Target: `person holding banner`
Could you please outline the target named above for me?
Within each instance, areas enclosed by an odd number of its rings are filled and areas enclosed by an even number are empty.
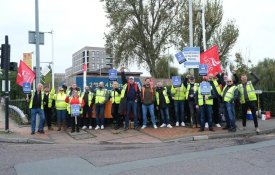
[[[237,86],[234,85],[231,77],[227,77],[227,84],[224,88],[222,92],[222,98],[224,105],[224,112],[226,120],[227,126],[229,132],[236,132],[236,128],[235,119],[236,118],[235,113],[235,105],[234,101],[238,99],[239,99],[239,92]]]
[[[38,130],[38,133],[44,134],[44,123],[45,117],[43,109],[44,105],[43,106],[44,98],[44,92],[41,90],[43,90],[43,86],[40,82],[37,86],[37,87],[36,91],[32,91],[30,100],[29,107],[31,110],[31,135],[33,135],[35,134],[36,120],[36,115],[38,114],[40,118]],[[29,96],[27,96],[27,101],[29,100]]]
[[[184,127],[185,127],[185,122],[184,105],[186,97],[186,88],[182,82],[181,78],[178,75],[177,77],[179,78],[174,78],[174,82],[172,77],[173,84],[171,88],[172,99],[174,100],[174,106],[176,118],[176,125],[174,126],[178,126],[180,125]],[[178,82],[180,83],[177,83]]]
[[[73,91],[77,90],[78,92],[79,97],[81,95],[81,91],[79,87],[78,88],[76,83],[73,83],[71,87],[67,88],[66,86],[66,90],[63,86],[61,87],[65,90],[64,91],[68,97],[72,97],[73,95]],[[66,105],[68,105],[66,115],[66,123],[67,127],[71,127],[71,120],[69,112],[69,104]]]
[[[68,97],[67,96],[66,101],[70,106],[70,110],[69,114],[71,114],[71,122],[72,126],[71,133],[75,132],[75,128],[77,133],[78,131],[79,133],[79,129],[80,115],[82,110],[80,110],[84,107],[85,103],[83,99],[77,94],[79,94],[77,90],[74,90],[72,93],[72,97]]]
[[[199,132],[203,132],[205,127],[205,122],[207,119],[209,127],[209,131],[214,131],[212,122],[213,106],[213,100],[215,97],[215,93],[210,84],[208,81],[202,81],[204,82],[200,83],[200,87],[199,87],[197,92],[195,96],[196,106],[197,110],[199,107],[200,113],[200,128]],[[207,76],[203,79],[207,80]]]
[[[121,116],[119,112],[119,107],[121,99],[121,90],[119,89],[119,85],[117,81],[113,81],[111,93],[110,99],[112,103],[112,107],[111,112],[114,119],[115,123],[114,129],[117,130],[122,125],[122,121]]]
[[[82,121],[83,125],[82,130],[87,129],[87,126],[91,131],[92,127],[92,104],[93,94],[90,90],[90,87],[89,86],[85,86],[85,91],[82,93],[81,98],[84,102],[83,113]]]
[[[107,89],[105,87],[104,89],[104,84],[103,82],[99,82],[98,88],[96,90],[95,95],[95,99],[96,117],[96,126],[95,130],[102,129],[104,129],[105,111],[105,105],[107,101],[109,98],[109,94]]]

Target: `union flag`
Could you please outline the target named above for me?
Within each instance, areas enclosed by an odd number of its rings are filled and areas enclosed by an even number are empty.
[[[18,70],[16,81],[17,84],[21,86],[23,86],[23,83],[26,82],[27,82],[31,84],[35,78],[35,73],[21,60],[20,59],[20,64]]]
[[[222,72],[221,68],[219,55],[218,50],[218,46],[214,45],[216,46],[214,46],[206,51],[200,54],[200,64],[207,64],[208,66],[208,75],[211,74],[216,75],[218,73]]]

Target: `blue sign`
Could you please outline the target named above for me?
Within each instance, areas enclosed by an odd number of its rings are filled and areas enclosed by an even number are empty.
[[[199,67],[199,76],[207,76],[208,74],[208,65],[206,64],[200,64]]]
[[[183,52],[179,52],[175,54],[176,59],[178,60],[179,64],[181,64],[187,60],[184,58]]]
[[[31,92],[31,84],[28,82],[24,82],[23,85],[23,93],[26,94],[30,94]]]
[[[71,115],[74,117],[78,117],[80,114],[80,105],[78,104],[75,104],[71,105]]]
[[[206,82],[204,81],[200,83],[200,89],[201,95],[210,95],[211,93],[211,87],[209,82]]]
[[[199,68],[200,60],[200,48],[198,47],[186,47],[183,49],[183,53],[184,57],[186,60],[184,63],[184,67],[189,68]]]
[[[116,81],[117,79],[117,70],[113,69],[111,69],[108,71],[109,75],[109,80],[112,81]]]
[[[182,82],[181,81],[181,77],[179,76],[172,76],[172,83],[174,87],[180,87]]]

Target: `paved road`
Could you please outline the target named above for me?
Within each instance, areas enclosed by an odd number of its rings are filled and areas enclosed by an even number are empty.
[[[275,165],[275,137],[273,134],[264,136],[256,136],[248,138],[221,139],[213,140],[206,140],[191,142],[171,142],[155,144],[125,144],[121,145],[87,144],[55,144],[51,145],[35,144],[0,144],[0,174],[8,175],[55,174],[61,175],[96,174],[178,174],[247,174],[275,174],[273,170]]]

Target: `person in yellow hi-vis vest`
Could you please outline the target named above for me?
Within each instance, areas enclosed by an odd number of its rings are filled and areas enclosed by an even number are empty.
[[[246,126],[246,118],[248,107],[251,111],[253,116],[254,124],[257,133],[261,131],[260,130],[258,127],[258,123],[256,113],[257,110],[256,105],[257,98],[254,87],[258,82],[259,80],[257,76],[252,73],[251,74],[254,78],[254,80],[252,81],[247,81],[247,76],[246,74],[242,74],[241,77],[241,84],[238,85],[238,89],[240,93],[240,101],[242,108],[242,122],[243,128],[241,128],[241,130],[245,130]]]
[[[65,102],[66,96],[67,98],[65,91],[64,93],[64,89],[61,87],[59,87],[59,90],[57,94],[55,94],[55,90],[53,88],[50,93],[50,98],[56,101],[55,102],[55,103],[57,115],[57,119],[58,129],[57,131],[61,131],[61,127],[63,124],[63,128],[64,132],[66,129],[66,125],[65,120],[66,122],[66,117],[67,103]]]
[[[47,123],[48,129],[49,130],[53,130],[52,125],[52,100],[50,100],[49,96],[50,96],[49,92],[49,88],[47,87],[45,87],[44,90],[44,109],[45,119]]]
[[[43,86],[40,82],[39,84],[38,82],[36,91],[32,91],[30,100],[29,107],[31,110],[31,135],[35,134],[36,120],[36,115],[38,114],[40,118],[40,120],[38,130],[39,133],[44,134],[44,123],[45,117],[43,109],[44,105],[43,107],[44,97]],[[29,98],[27,95],[27,100],[28,102]]]
[[[110,99],[112,103],[112,108],[111,112],[114,120],[115,122],[114,130],[115,128],[115,130],[119,129],[122,124],[122,119],[120,114],[119,113],[119,106],[121,99],[121,90],[120,90],[118,85],[119,85],[117,81],[114,81],[112,85],[112,87]]]
[[[199,108],[200,114],[200,128],[199,132],[200,132],[204,131],[206,119],[208,121],[209,129],[209,131],[214,131],[213,126],[212,120],[213,110],[213,100],[215,97],[215,93],[211,86],[210,87],[211,89],[210,94],[206,95],[203,95],[201,91],[201,88],[199,87],[197,92],[195,96],[196,106],[196,108]],[[209,79],[206,76],[205,80]]]
[[[84,100],[85,104],[83,108],[83,118],[82,116],[83,122],[82,120],[83,126],[82,128],[83,130],[87,128],[92,129],[92,105],[93,93],[90,91],[89,86],[85,86],[85,89],[81,96],[82,100]]]
[[[172,84],[171,91],[172,97],[174,101],[174,106],[176,118],[176,125],[174,126],[178,126],[180,125],[184,127],[185,127],[185,116],[184,105],[186,98],[186,88],[183,83],[182,83],[180,87],[174,87]]]
[[[96,116],[96,125],[97,125],[95,129],[96,130],[100,129],[104,129],[105,113],[105,105],[107,101],[109,98],[109,94],[106,88],[104,88],[104,83],[102,82],[100,82],[98,88],[96,90],[95,94],[95,98]]]

